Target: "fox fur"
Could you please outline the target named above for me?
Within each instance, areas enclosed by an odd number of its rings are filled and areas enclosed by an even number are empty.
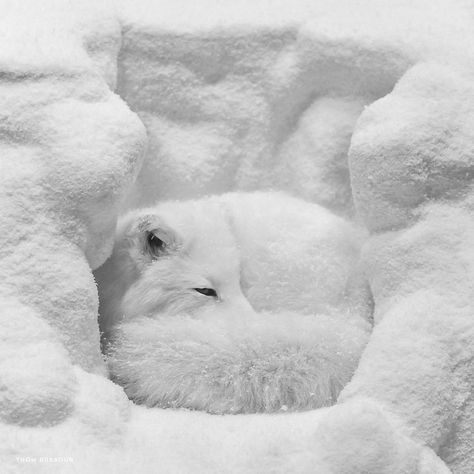
[[[341,390],[351,378],[367,339],[369,325],[363,316],[350,310],[347,288],[357,262],[362,236],[354,227],[323,208],[280,193],[260,192],[256,193],[234,193],[192,201],[161,203],[155,207],[131,212],[119,222],[113,256],[96,274],[100,295],[100,321],[111,377],[124,388],[130,399],[147,406],[196,409],[218,414],[269,412],[312,409],[333,404]],[[159,247],[150,247],[150,242],[159,242]]]

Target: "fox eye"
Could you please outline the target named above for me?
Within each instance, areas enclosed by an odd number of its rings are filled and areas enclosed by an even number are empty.
[[[147,245],[150,252],[153,256],[158,256],[162,253],[166,246],[163,240],[156,236],[153,232],[149,232],[147,236]]]
[[[215,290],[210,288],[194,288],[194,290],[206,296],[217,298],[217,294]]]

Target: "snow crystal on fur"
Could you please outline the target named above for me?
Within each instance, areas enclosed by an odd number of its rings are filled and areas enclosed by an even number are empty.
[[[366,333],[350,324],[324,316],[304,316],[296,314],[259,314],[252,317],[224,317],[215,313],[203,318],[184,316],[172,316],[142,317],[120,324],[109,352],[109,367],[130,398],[136,402],[152,407],[180,407],[202,410],[215,414],[234,413],[274,412],[280,410],[306,410],[333,404],[342,388],[350,380],[366,341]]]

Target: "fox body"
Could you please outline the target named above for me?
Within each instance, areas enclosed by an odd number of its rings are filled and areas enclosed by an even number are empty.
[[[133,211],[119,221],[113,255],[96,273],[100,298],[100,323],[112,378],[122,385],[130,399],[149,406],[190,408],[216,413],[244,413],[311,409],[332,404],[345,384],[350,380],[366,341],[369,326],[363,315],[351,310],[348,288],[359,254],[361,235],[353,226],[321,207],[278,193],[233,193],[193,201],[161,203],[155,207]]]

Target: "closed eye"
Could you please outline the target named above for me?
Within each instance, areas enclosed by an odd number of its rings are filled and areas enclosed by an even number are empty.
[[[194,290],[206,296],[217,298],[217,294],[215,290],[210,288],[194,288]]]

